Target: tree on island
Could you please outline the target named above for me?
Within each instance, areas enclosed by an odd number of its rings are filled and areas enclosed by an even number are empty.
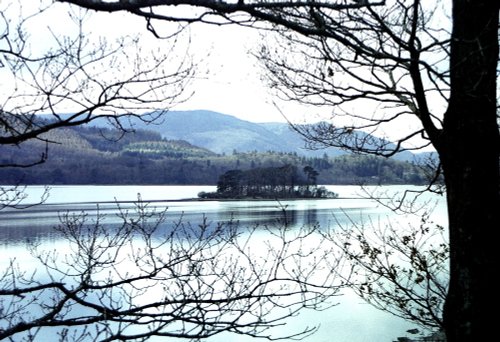
[[[354,120],[345,125],[325,124],[301,131],[316,145],[354,148],[359,152],[390,156],[408,148],[415,149],[431,145],[437,150],[440,160],[437,173],[442,172],[445,181],[449,223],[450,263],[450,283],[444,309],[444,327],[448,341],[483,341],[494,335],[495,320],[489,311],[492,294],[497,293],[492,271],[498,267],[496,244],[500,224],[499,173],[500,139],[499,135],[497,97],[499,2],[490,0],[454,0],[448,3],[413,0],[378,1],[232,1],[208,0],[194,4],[190,1],[126,1],[61,0],[98,11],[126,11],[145,18],[151,32],[156,35],[155,21],[204,22],[221,24],[230,23],[260,27],[277,32],[282,37],[269,48],[263,48],[261,57],[267,66],[272,83],[284,98],[321,106],[330,106],[333,112],[344,118],[348,115]],[[392,130],[391,124],[408,120],[415,122],[416,129],[402,134],[395,147],[385,144],[376,145],[353,132],[361,128],[372,131]],[[169,13],[169,7],[183,4],[199,7],[191,16],[176,16],[176,12]],[[357,101],[373,109],[364,114],[353,110]],[[421,137],[424,143],[416,145],[414,137]]]
[[[201,192],[198,197],[205,198],[230,198],[234,199],[247,198],[337,198],[336,194],[328,190],[324,187],[318,187],[316,183],[316,177],[319,173],[310,166],[304,167],[304,174],[299,174],[297,166],[293,165],[286,165],[279,167],[255,168],[248,170],[230,170],[220,176],[217,185],[217,192],[211,193]]]

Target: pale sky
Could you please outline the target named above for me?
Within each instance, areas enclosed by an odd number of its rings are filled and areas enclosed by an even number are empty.
[[[192,44],[195,54],[200,54],[208,50],[210,54],[206,59],[207,74],[201,73],[200,78],[194,81],[192,85],[195,93],[191,99],[177,108],[184,109],[208,109],[232,115],[246,120],[259,122],[284,121],[283,117],[273,103],[273,98],[271,91],[261,79],[261,70],[258,66],[255,58],[249,54],[250,50],[256,48],[259,36],[257,31],[251,29],[238,27],[210,27],[198,25],[192,28]],[[295,113],[286,113],[292,117]]]
[[[189,39],[189,49],[195,60],[201,61],[197,72],[186,93],[194,92],[193,96],[187,101],[173,108],[179,110],[205,109],[235,116],[241,119],[256,122],[285,122],[284,116],[279,112],[285,112],[288,119],[294,121],[302,121],[304,109],[296,104],[279,103],[279,110],[274,103],[278,100],[272,96],[272,92],[261,79],[262,71],[258,66],[257,60],[248,52],[259,47],[260,33],[254,29],[235,26],[217,26],[197,23],[190,25],[183,37],[185,42]],[[154,46],[160,45],[164,42],[156,38],[146,30],[145,20],[129,14],[115,13],[96,13],[92,15],[96,24],[96,28],[109,34],[121,35],[125,33],[131,34],[140,33],[141,40],[147,45]],[[167,34],[173,31],[173,24],[158,22],[154,24],[159,33]],[[184,46],[180,46],[179,51],[184,51]]]

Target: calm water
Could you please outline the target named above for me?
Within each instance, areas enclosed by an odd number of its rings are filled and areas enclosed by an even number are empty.
[[[232,219],[242,225],[271,225],[283,219],[283,209],[285,208],[287,222],[296,226],[319,223],[322,227],[334,227],[339,224],[347,225],[350,221],[363,222],[367,220],[393,219],[406,224],[420,220],[417,216],[399,216],[372,200],[361,198],[363,192],[357,186],[333,186],[328,188],[338,193],[339,199],[314,200],[272,201],[182,201],[196,197],[200,191],[214,191],[216,187],[198,186],[56,186],[51,188],[49,198],[42,204],[21,210],[13,209],[0,210],[0,246],[4,262],[13,257],[25,263],[30,261],[27,249],[27,241],[40,243],[42,248],[55,249],[64,242],[61,236],[53,227],[57,225],[61,214],[86,212],[92,215],[105,215],[105,224],[112,226],[120,221],[116,215],[118,206],[123,210],[132,210],[139,194],[143,201],[151,201],[149,205],[161,209],[168,208],[168,221],[175,222],[181,218],[196,225],[206,216],[210,222],[226,221]],[[280,327],[275,330],[277,334],[286,334],[292,326],[320,325],[319,331],[304,341],[388,342],[405,335],[405,330],[416,327],[414,325],[374,309],[352,294],[347,293],[338,299],[339,305],[330,309],[326,312],[315,312],[307,311],[290,321],[288,326]],[[37,203],[44,192],[44,187],[29,187],[26,191],[29,195],[24,204]],[[445,224],[445,211],[442,199],[434,211],[432,218],[437,223]],[[229,334],[210,339],[210,341],[249,341],[253,339]],[[405,189],[406,187],[394,186],[380,189],[391,193]],[[420,201],[437,200],[432,195],[426,194]]]

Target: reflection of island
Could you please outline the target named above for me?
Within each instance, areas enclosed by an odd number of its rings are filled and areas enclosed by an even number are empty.
[[[339,195],[328,190],[324,187],[316,184],[318,172],[310,166],[303,167],[300,173],[296,166],[287,164],[281,167],[256,168],[248,170],[231,170],[220,176],[217,185],[217,192],[202,192],[197,195],[201,198],[245,199],[252,198],[272,199],[277,198],[289,199],[292,198],[335,198]]]

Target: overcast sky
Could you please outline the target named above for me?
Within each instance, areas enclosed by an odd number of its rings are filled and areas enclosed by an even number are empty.
[[[195,78],[190,84],[187,92],[194,92],[193,96],[187,101],[174,108],[179,110],[198,109],[212,110],[235,116],[250,121],[261,122],[286,121],[281,112],[291,121],[302,121],[305,117],[304,110],[301,106],[281,103],[276,108],[276,98],[261,79],[262,72],[255,57],[251,56],[250,51],[259,47],[260,33],[254,29],[235,26],[218,26],[203,24],[192,24],[185,33],[184,41],[190,40],[189,49],[195,60],[201,61]],[[112,13],[93,14],[97,29],[103,32],[119,35],[125,33],[131,34],[140,33],[145,45],[163,45],[163,41],[154,38],[152,34],[146,30],[145,20],[128,14]],[[172,31],[168,23],[155,23],[160,34],[167,34]],[[179,51],[184,51],[182,46]]]
[[[200,79],[195,80],[191,87],[196,92],[190,100],[178,107],[184,109],[204,108],[229,114],[251,121],[285,121],[273,102],[272,92],[261,79],[262,70],[258,66],[255,58],[248,53],[257,46],[259,34],[255,30],[238,27],[203,27],[199,25],[192,28],[193,53],[202,57],[205,51],[210,53],[204,65],[208,69],[205,77],[202,70]],[[298,113],[287,113],[291,116],[298,115]]]

